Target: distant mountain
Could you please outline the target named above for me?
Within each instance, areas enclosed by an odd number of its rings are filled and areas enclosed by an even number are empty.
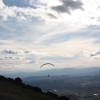
[[[100,75],[100,67],[93,67],[89,68],[68,68],[56,69],[46,70],[35,72],[24,72],[12,74],[2,74],[7,77],[11,77],[14,78],[19,77],[23,78],[33,76],[49,76],[47,75],[54,76],[64,75],[75,76],[89,76]]]

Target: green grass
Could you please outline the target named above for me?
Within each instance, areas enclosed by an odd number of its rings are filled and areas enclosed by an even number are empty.
[[[22,88],[22,87],[16,84],[11,83],[4,81],[0,81],[0,100],[56,100],[44,94],[32,91],[32,90]]]

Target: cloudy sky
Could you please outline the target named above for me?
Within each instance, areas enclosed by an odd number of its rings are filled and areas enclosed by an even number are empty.
[[[46,69],[57,68],[72,68],[95,67],[99,67],[100,65],[100,0],[52,0],[0,0],[0,72],[10,72],[31,71],[38,71]],[[56,66],[55,67],[51,66],[46,66],[41,69],[40,70],[40,66],[44,63],[48,63],[46,62],[52,63]]]

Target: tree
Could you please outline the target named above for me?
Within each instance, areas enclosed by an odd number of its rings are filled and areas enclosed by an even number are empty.
[[[20,84],[21,86],[22,82],[21,78],[17,77],[16,79],[15,77],[15,83]]]

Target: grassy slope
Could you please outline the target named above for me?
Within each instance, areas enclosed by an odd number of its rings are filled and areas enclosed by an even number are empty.
[[[35,92],[31,90],[25,89],[23,88],[18,85],[4,81],[0,81],[0,100],[54,100],[56,99],[50,98],[50,97],[40,93]]]

